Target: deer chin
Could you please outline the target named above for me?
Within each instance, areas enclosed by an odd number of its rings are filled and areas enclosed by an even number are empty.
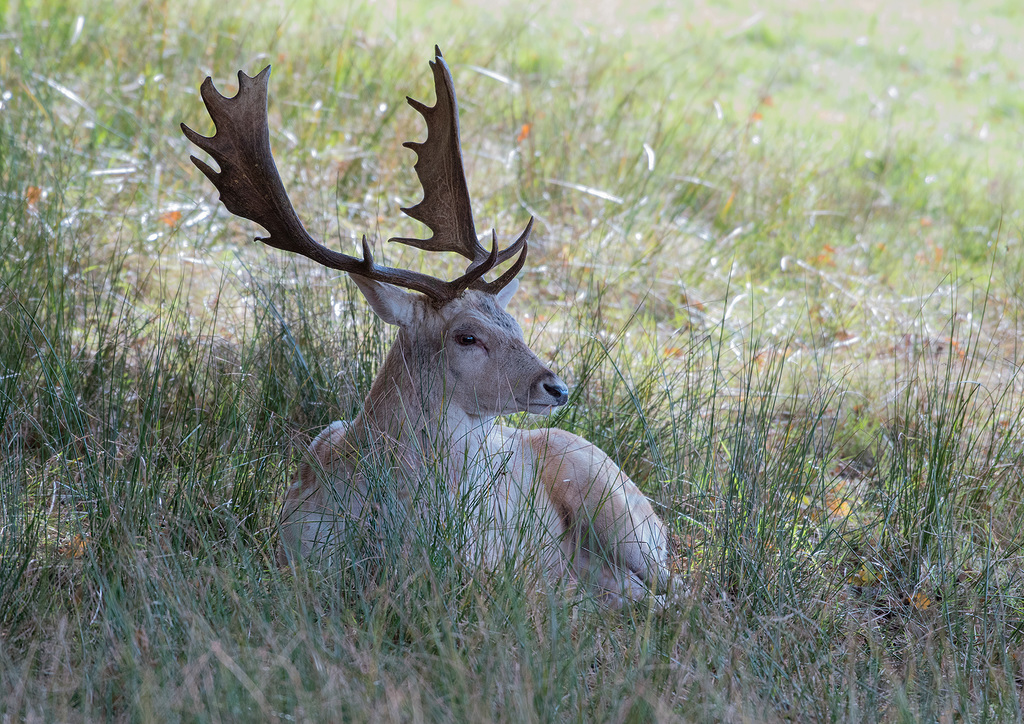
[[[550,414],[555,408],[561,406],[554,403],[528,403],[525,407],[525,411],[531,414],[546,415]]]

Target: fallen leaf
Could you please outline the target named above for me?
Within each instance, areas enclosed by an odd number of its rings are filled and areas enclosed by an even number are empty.
[[[918,610],[925,610],[931,606],[932,601],[926,594],[919,592],[914,594],[910,601],[911,605]]]
[[[867,565],[863,566],[850,577],[848,581],[850,584],[860,586],[866,586],[874,584],[877,580],[877,576],[875,574]]]
[[[58,548],[58,553],[63,556],[70,558],[78,558],[84,555],[88,541],[86,537],[77,534]]]
[[[849,516],[852,511],[852,507],[848,500],[844,499],[835,499],[830,496],[826,496],[826,505],[832,517],[837,518],[844,518]]]

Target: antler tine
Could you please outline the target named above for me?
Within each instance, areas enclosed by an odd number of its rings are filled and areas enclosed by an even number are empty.
[[[458,106],[451,74],[438,46],[435,46],[435,60],[429,63],[434,76],[436,103],[432,108],[410,97],[406,100],[426,121],[428,133],[425,142],[407,142],[403,144],[417,153],[415,169],[424,193],[422,201],[414,206],[400,209],[408,216],[426,225],[433,233],[428,239],[395,237],[390,240],[428,251],[452,251],[460,254],[471,262],[466,274],[452,283],[467,288],[474,288],[496,293],[516,275],[505,273],[496,281],[488,284],[482,281],[483,274],[517,254],[521,255],[514,268],[517,274],[525,260],[525,247],[533,222],[532,218],[525,231],[515,243],[499,251],[493,230],[494,247],[490,253],[478,242],[462,159],[459,129]]]
[[[508,257],[518,252],[519,255],[514,264],[495,280],[488,283],[482,280],[472,285],[472,288],[492,294],[496,294],[516,277],[523,267],[525,263],[528,251],[528,240],[535,219],[531,217],[524,231],[515,242],[504,250]],[[497,249],[497,239],[496,232],[492,229],[493,247]],[[503,261],[499,256],[497,263]]]
[[[209,179],[219,191],[222,202],[231,213],[258,223],[269,232],[269,237],[257,237],[258,241],[281,250],[301,254],[324,266],[422,292],[437,303],[442,303],[456,295],[452,284],[420,273],[375,264],[364,235],[362,259],[327,249],[308,234],[295,212],[280,177],[270,149],[267,113],[267,92],[271,67],[267,66],[255,78],[238,71],[239,92],[229,99],[218,92],[209,76],[201,85],[201,96],[217,130],[213,137],[205,137],[181,123],[181,130],[189,140],[210,155],[220,167],[219,173],[194,155],[190,159]]]
[[[533,223],[532,216],[527,227],[517,240],[504,250],[499,250],[496,232],[492,228],[492,249],[483,263],[476,267],[472,267],[462,276],[450,283],[455,290],[456,295],[462,294],[466,289],[473,289],[492,294],[496,294],[515,278],[524,265],[527,252],[527,242]],[[515,263],[495,281],[487,283],[483,279],[483,274],[516,253],[520,254]]]

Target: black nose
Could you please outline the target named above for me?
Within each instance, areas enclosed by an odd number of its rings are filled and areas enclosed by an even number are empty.
[[[556,399],[555,404],[560,406],[566,403],[568,399],[568,391],[565,386],[548,383],[543,383],[543,389]]]

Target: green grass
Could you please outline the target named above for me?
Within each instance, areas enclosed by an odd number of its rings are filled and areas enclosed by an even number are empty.
[[[1018,721],[1024,668],[1022,280],[1020,40],[1024,13],[1011,3],[920,2],[849,11],[816,2],[692,5],[518,6],[490,14],[470,3],[454,7],[290,4],[253,14],[211,3],[116,4],[87,12],[59,2],[0,4],[0,685],[0,712],[13,720],[405,720]],[[313,234],[344,250],[367,232],[390,261],[449,275],[452,262],[380,245],[380,238],[420,233],[397,209],[420,197],[405,141],[425,133],[403,96],[430,99],[429,59],[435,42],[446,52],[460,96],[464,152],[479,225],[507,238],[532,215],[539,219],[515,309],[535,350],[574,386],[571,404],[550,420],[514,420],[573,429],[606,449],[649,494],[680,543],[679,568],[691,593],[672,610],[607,612],[585,597],[533,590],[511,571],[481,579],[436,548],[392,553],[380,571],[280,570],[274,563],[277,505],[305,444],[328,422],[355,415],[391,338],[344,278],[249,242],[256,229],[229,216],[189,160],[178,122],[210,132],[197,89],[206,74],[233,92],[234,72],[271,64],[271,139],[287,188]]]

